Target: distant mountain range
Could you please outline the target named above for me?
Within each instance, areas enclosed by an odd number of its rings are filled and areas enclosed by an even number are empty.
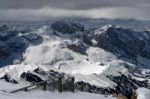
[[[115,93],[124,95],[130,98],[136,89],[143,87],[150,89],[150,30],[150,23],[148,22],[133,20],[108,20],[104,19],[96,20],[84,19],[86,20],[70,19],[65,19],[63,20],[58,20],[43,24],[37,24],[9,23],[1,24],[0,29],[0,77],[8,82],[12,83],[16,83],[21,85],[22,82],[35,82],[35,79],[40,79],[39,81],[47,79],[52,76],[56,76],[59,74],[64,73],[72,75],[75,77],[75,86],[76,90],[94,93],[109,95]],[[23,73],[29,74],[27,76],[22,78]],[[56,72],[49,71],[51,70]]]

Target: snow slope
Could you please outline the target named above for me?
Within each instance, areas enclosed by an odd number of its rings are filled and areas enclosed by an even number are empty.
[[[60,93],[56,91],[57,92],[42,91],[38,89],[26,92],[20,92],[12,94],[3,92],[2,90],[8,90],[8,91],[21,87],[22,87],[26,84],[17,84],[17,85],[9,83],[2,81],[0,81],[0,86],[1,84],[0,89],[1,89],[0,92],[0,99],[51,99],[49,98],[54,99],[115,99],[111,96],[106,96],[98,94],[87,93],[83,92],[77,92],[73,93],[69,92]]]
[[[0,99],[51,99],[49,98],[54,99],[116,99],[114,98],[109,96],[105,96],[98,94],[96,94],[81,92],[72,93],[68,92],[64,93],[52,92],[54,93],[50,92],[46,91],[47,92],[43,91],[37,90],[36,91],[26,92],[27,93],[21,92],[20,92],[16,94],[11,94],[1,93],[0,95]]]
[[[136,99],[149,99],[150,97],[150,90],[145,88],[140,88],[137,90],[138,98]]]
[[[121,59],[118,59],[117,56],[112,53],[105,50],[99,47],[95,47],[89,46],[88,47],[85,53],[88,55],[83,55],[67,48],[68,44],[78,44],[78,41],[82,41],[82,39],[80,38],[76,38],[75,35],[79,33],[71,34],[63,34],[59,32],[58,31],[57,35],[53,34],[54,30],[49,26],[46,25],[31,32],[34,34],[38,34],[43,38],[43,42],[41,44],[35,45],[30,45],[25,51],[23,55],[23,60],[20,65],[11,65],[0,69],[0,75],[2,76],[6,73],[7,73],[12,76],[13,79],[19,79],[19,77],[22,72],[26,72],[29,70],[33,70],[39,67],[47,71],[51,69],[55,69],[62,72],[71,74],[75,76],[76,77],[76,81],[84,81],[90,83],[90,84],[99,86],[103,87],[114,86],[115,84],[107,78],[106,77],[105,75],[111,75],[118,76],[120,72],[127,74],[129,73],[127,68],[124,67],[124,63],[134,67],[134,64],[129,63]],[[94,31],[95,34],[100,34],[108,30],[108,28],[114,27],[112,25],[108,25]]]

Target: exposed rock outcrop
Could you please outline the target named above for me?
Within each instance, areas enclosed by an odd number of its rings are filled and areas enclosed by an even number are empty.
[[[82,42],[80,41],[76,41],[78,42],[74,42],[67,45],[67,49],[68,48],[73,51],[81,54],[86,55],[86,51],[88,47]]]
[[[136,57],[138,55],[146,48],[147,44],[147,40],[145,36],[143,35],[149,35],[144,33],[146,32],[140,32],[132,31],[132,30],[119,27],[115,26],[108,26],[108,27],[97,29],[93,29],[86,33],[85,34],[83,37],[83,41],[87,44],[92,46],[92,40],[95,40],[97,43],[96,47],[100,47],[110,52],[115,53],[120,53],[121,55],[120,51],[124,52],[126,54],[130,57]]]
[[[150,90],[150,84],[145,80],[146,81],[141,81],[131,78],[131,76],[122,75],[120,76],[108,76],[108,78],[117,84],[117,86],[113,88],[104,88],[93,85],[91,85],[88,83],[82,82],[84,81],[78,82],[76,82],[75,86],[77,90],[78,90],[82,91],[87,92],[102,94],[107,95],[112,94],[114,93],[123,95],[129,98],[130,99],[134,92],[136,90],[141,87],[149,88]]]
[[[72,34],[78,31],[79,31],[83,32],[84,30],[84,26],[77,22],[68,20],[59,20],[61,21],[57,21],[55,22],[51,25],[53,29],[57,31],[65,34],[68,33]]]

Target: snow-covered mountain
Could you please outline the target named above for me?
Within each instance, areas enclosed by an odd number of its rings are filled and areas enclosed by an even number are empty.
[[[95,22],[83,21],[61,20],[47,24],[43,25],[22,25],[24,24],[16,25],[4,24],[0,26],[0,60],[1,64],[0,73],[0,77],[8,82],[23,86],[30,83],[35,81],[34,77],[40,79],[36,82],[43,80],[48,79],[49,73],[53,73],[54,75],[64,73],[71,75],[75,77],[75,86],[76,90],[87,92],[96,93],[107,95],[112,95],[113,93],[122,94],[130,98],[132,95],[138,88],[143,87],[150,89],[150,65],[149,67],[150,59],[150,31],[146,30],[142,31],[138,29],[130,29],[124,26],[112,25],[109,24],[105,26],[98,25],[97,21],[94,26],[90,26]],[[31,77],[31,79],[27,76],[21,76],[25,73]],[[46,76],[42,74],[43,72]]]

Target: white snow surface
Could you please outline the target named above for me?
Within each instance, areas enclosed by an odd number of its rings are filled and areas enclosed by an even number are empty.
[[[71,93],[69,92],[63,93],[53,92],[53,93],[48,91],[44,92],[46,91],[35,90],[34,91],[28,92],[24,93],[26,92],[20,92],[16,94],[7,94],[1,93],[0,95],[0,99],[116,99],[114,98],[109,96],[105,96],[98,94],[94,94],[82,92]]]
[[[24,86],[24,84],[14,84],[8,83],[4,81],[0,80],[0,99],[115,99],[111,96],[106,96],[98,94],[87,93],[83,92],[74,92],[76,93],[66,92],[60,93],[56,91],[57,92],[43,91],[39,89],[37,89],[30,91],[26,91],[28,92],[21,91],[17,93],[12,93],[14,94],[3,92],[2,90],[10,91]]]
[[[150,90],[145,88],[140,88],[137,90],[138,98],[136,99],[150,99]]]
[[[33,32],[43,37],[44,39],[43,43],[35,46],[32,45],[27,48],[23,56],[24,57],[24,61],[20,64],[7,66],[3,68],[0,68],[0,74],[1,78],[5,73],[8,73],[13,79],[17,79],[18,80],[22,72],[26,72],[30,70],[32,71],[33,70],[39,67],[47,71],[51,69],[55,69],[56,71],[60,71],[66,73],[71,74],[75,76],[76,81],[84,81],[90,83],[90,84],[99,86],[104,87],[111,87],[115,85],[115,84],[106,77],[106,75],[119,75],[119,72],[127,73],[128,72],[121,64],[127,63],[122,60],[117,59],[117,57],[111,53],[97,47],[89,47],[86,52],[89,55],[83,55],[73,51],[67,48],[67,44],[76,43],[78,44],[79,39],[72,39],[71,35],[68,34],[64,35],[65,34],[59,36],[61,37],[53,35],[51,28],[48,26],[42,26],[44,27],[38,29],[34,31]],[[104,27],[98,31],[96,32],[101,32],[101,30],[104,30],[108,28],[106,27],[112,27],[109,25]],[[68,35],[70,36],[65,36]]]
[[[52,69],[58,71],[73,75],[75,76],[75,81],[82,81],[92,84],[90,85],[94,85],[102,87],[112,87],[116,85],[115,83],[109,80],[106,76],[107,75],[112,75],[116,76],[120,75],[119,72],[121,72],[125,74],[129,74],[128,69],[124,68],[124,64],[129,64],[130,66],[134,65],[123,60],[118,59],[115,55],[100,48],[94,47],[89,47],[86,52],[89,55],[83,55],[73,51],[67,48],[67,44],[74,43],[79,40],[77,39],[72,39],[71,35],[58,33],[59,36],[53,35],[52,32],[53,32],[49,26],[42,26],[44,27],[38,29],[32,32],[35,33],[43,37],[44,40],[43,43],[35,46],[32,45],[27,48],[23,55],[24,59],[22,63],[15,65],[10,65],[3,68],[0,68],[0,76],[1,78],[4,74],[8,73],[13,79],[20,80],[20,75],[24,72],[31,71],[39,67],[44,70],[47,71]],[[83,99],[114,99],[111,97],[106,97],[101,95],[85,93],[81,92],[71,93],[67,92],[62,94],[57,92],[52,93],[47,91],[45,92],[38,90],[32,90],[34,91],[26,92],[21,92],[14,94],[10,94],[4,93],[0,90],[0,99],[33,99],[50,99],[48,98],[57,99],[76,99],[74,98]],[[0,80],[0,89],[3,90],[11,90],[24,86],[28,85],[28,83],[20,81],[18,85],[15,85],[9,84]],[[138,90],[139,94],[138,99],[149,99],[149,92],[144,89],[140,89]],[[100,29],[97,29],[96,34],[99,34],[106,30],[107,28],[111,27],[111,24]],[[144,59],[143,58],[139,58],[141,65]],[[98,43],[94,41],[93,39],[93,43]],[[144,93],[142,93],[142,90],[144,90]],[[148,64],[149,60],[148,62],[145,62]]]

